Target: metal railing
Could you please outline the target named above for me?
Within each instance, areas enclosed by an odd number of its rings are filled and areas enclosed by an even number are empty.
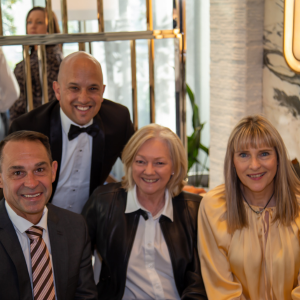
[[[186,116],[185,81],[185,54],[186,50],[185,27],[185,0],[176,0],[176,17],[177,25],[175,29],[171,30],[153,30],[153,21],[152,0],[146,0],[147,10],[147,31],[121,32],[104,32],[104,19],[103,0],[97,0],[97,9],[98,27],[99,33],[88,33],[68,34],[67,0],[61,0],[62,26],[63,30],[63,34],[53,34],[54,29],[53,26],[49,26],[49,34],[45,35],[3,36],[1,5],[1,0],[0,1],[0,46],[9,45],[23,45],[23,56],[25,67],[25,76],[27,96],[27,111],[33,110],[33,104],[29,49],[29,45],[38,45],[38,56],[41,84],[43,97],[42,103],[48,102],[47,76],[46,53],[45,45],[69,43],[78,43],[79,50],[85,51],[85,43],[99,41],[115,41],[130,40],[131,56],[132,96],[133,123],[136,130],[138,126],[137,91],[136,66],[136,40],[142,39],[148,40],[149,86],[150,108],[150,122],[155,123],[155,104],[154,65],[155,61],[154,52],[154,39],[162,39],[171,38],[175,40],[175,76],[176,112],[176,132],[181,139],[185,147],[187,147],[186,134]],[[49,25],[53,25],[52,18],[53,20],[51,0],[46,0],[47,16]]]

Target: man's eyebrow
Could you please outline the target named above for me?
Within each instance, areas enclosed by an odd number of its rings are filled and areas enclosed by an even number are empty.
[[[18,166],[13,166],[9,167],[9,170],[24,170],[25,168],[24,166],[20,166],[16,165]],[[49,164],[45,161],[41,161],[43,162],[40,162],[36,164],[35,163],[35,167],[40,167],[46,165],[47,165]]]
[[[48,165],[48,163],[44,161],[40,162],[34,165],[37,167],[44,166],[44,165]]]
[[[79,86],[81,85],[75,82],[70,82],[66,85],[70,86],[71,85]],[[100,84],[94,83],[92,84],[91,84],[88,86],[95,87],[100,87]]]
[[[8,170],[16,170],[25,169],[25,167],[23,166],[12,166],[8,168],[10,169]]]

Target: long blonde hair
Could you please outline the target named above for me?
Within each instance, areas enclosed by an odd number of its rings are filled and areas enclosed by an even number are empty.
[[[141,146],[147,141],[154,138],[158,138],[165,142],[168,146],[173,166],[174,174],[170,179],[166,187],[171,195],[173,197],[179,194],[185,184],[185,178],[187,174],[187,155],[184,148],[182,143],[178,136],[168,128],[161,126],[157,124],[150,124],[138,130],[131,138],[125,147],[122,154],[122,159],[124,166],[124,171],[125,175],[122,180],[122,187],[127,190],[133,188],[135,184],[132,175],[132,165],[136,155]]]
[[[291,224],[299,214],[299,208],[296,195],[300,194],[300,182],[289,160],[286,148],[280,135],[273,125],[265,118],[258,115],[243,118],[235,127],[229,137],[224,164],[225,192],[227,207],[227,211],[228,231],[232,233],[236,230],[248,227],[248,222],[241,192],[240,181],[238,177],[234,166],[233,157],[235,152],[249,148],[249,147],[256,148],[261,146],[274,147],[277,154],[278,165],[276,174],[274,178],[276,209],[276,213],[274,221],[278,220],[283,225],[287,226]]]

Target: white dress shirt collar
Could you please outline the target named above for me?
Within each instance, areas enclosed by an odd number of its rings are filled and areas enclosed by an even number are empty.
[[[133,189],[128,190],[127,197],[127,201],[125,213],[131,213],[140,209],[144,210],[150,213],[150,212],[141,205],[138,200],[136,190],[136,184]],[[155,216],[153,216],[155,219],[161,215],[163,215],[167,217],[173,222],[173,210],[172,199],[167,189],[165,191],[165,202],[164,206],[160,212]]]
[[[68,117],[63,111],[60,107],[60,114],[62,127],[65,133],[68,135],[69,131],[70,128],[72,124],[79,127],[86,127],[90,126],[93,122],[93,119],[92,119],[86,124],[82,126],[77,124],[70,119]]]
[[[44,208],[42,217],[38,224],[34,224],[20,216],[16,214],[16,213],[10,206],[7,202],[6,200],[5,202],[5,206],[9,217],[16,229],[21,233],[23,233],[31,227],[33,226],[37,226],[42,227],[46,232],[47,230],[47,220],[48,210],[46,206]]]

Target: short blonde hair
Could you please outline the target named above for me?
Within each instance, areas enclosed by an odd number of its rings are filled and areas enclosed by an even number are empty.
[[[178,136],[168,128],[161,126],[157,124],[150,124],[138,130],[131,138],[125,147],[122,154],[122,159],[124,166],[124,171],[125,175],[122,180],[122,186],[127,190],[133,188],[135,184],[132,174],[132,165],[136,155],[141,146],[147,141],[154,138],[158,138],[165,142],[168,146],[173,166],[174,174],[170,179],[166,187],[171,195],[173,197],[179,194],[185,184],[185,180],[187,173],[187,155],[184,148],[182,143]]]
[[[274,178],[274,192],[276,203],[276,213],[274,221],[278,220],[281,224],[286,226],[291,224],[299,214],[299,208],[296,196],[300,194],[300,181],[296,175],[288,156],[286,148],[280,135],[273,125],[265,118],[258,115],[254,115],[242,119],[234,128],[229,138],[224,163],[225,192],[227,207],[227,214],[228,228],[229,232],[233,232],[238,229],[241,229],[248,226],[248,222],[241,192],[240,181],[237,175],[234,165],[233,159],[235,151],[240,151],[250,147],[255,148],[265,146],[275,148],[278,163],[277,172]]]

